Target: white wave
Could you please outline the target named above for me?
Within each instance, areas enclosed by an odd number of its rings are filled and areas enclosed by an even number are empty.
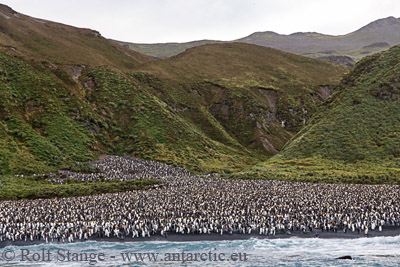
[[[103,262],[98,262],[95,266],[217,266],[343,266],[400,266],[400,236],[394,237],[381,237],[350,239],[291,238],[287,239],[256,239],[229,241],[172,242],[165,241],[120,243],[110,242],[91,242],[55,245],[39,245],[23,247],[37,253],[43,249],[67,249],[77,253],[84,252],[105,253],[108,258]],[[172,264],[164,262],[127,263],[122,260],[121,253],[133,252],[150,253],[178,253],[182,251],[196,253],[209,252],[224,253],[228,256],[232,253],[248,253],[248,261],[235,263],[207,262],[200,262],[184,263],[176,262]],[[0,266],[42,266],[46,267],[55,266],[78,266],[77,263],[54,261],[46,263],[40,262],[35,263],[17,262],[7,263],[0,260]],[[335,258],[350,255],[354,260],[339,260]],[[0,255],[6,249],[18,250],[20,247],[8,247],[0,250]],[[87,263],[78,265],[81,266],[94,266]],[[112,255],[117,256],[114,260],[109,259]]]

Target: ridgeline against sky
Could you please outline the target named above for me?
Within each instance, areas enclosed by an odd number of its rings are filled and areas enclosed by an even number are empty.
[[[2,3],[10,6],[22,13],[29,15],[83,28],[97,29],[105,38],[138,43],[185,42],[204,39],[223,40],[233,40],[241,38],[255,32],[272,31],[282,34],[290,34],[296,32],[317,32],[330,35],[343,35],[354,31],[374,20],[391,16],[400,17],[400,6],[396,0],[342,0],[330,1],[308,0],[297,1],[287,0],[192,0],[188,1],[178,0],[137,0],[133,1],[117,0],[112,2],[106,1],[84,0],[57,1],[45,0],[36,1],[24,0],[3,0]]]

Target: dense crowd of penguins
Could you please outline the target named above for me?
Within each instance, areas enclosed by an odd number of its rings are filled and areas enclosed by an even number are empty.
[[[70,171],[62,171],[56,174],[49,175],[49,180],[55,183],[64,183],[66,179],[76,179],[81,182],[84,181],[94,181],[102,179],[107,180],[118,180],[123,181],[128,180],[152,178],[159,179],[183,177],[190,177],[192,176],[189,171],[183,168],[179,167],[170,166],[162,163],[135,158],[114,156],[108,156],[98,161],[90,163],[90,167],[94,170],[99,170],[98,172],[88,173],[82,173]]]
[[[171,233],[184,235],[231,234],[248,234],[268,235],[289,234],[295,232],[312,233],[324,231],[331,232],[353,232],[367,235],[372,231],[382,231],[384,227],[400,225],[400,185],[360,185],[316,184],[267,180],[228,180],[217,177],[193,175],[185,169],[154,162],[131,158],[111,156],[94,163],[95,167],[103,171],[102,175],[108,179],[127,179],[158,178],[164,186],[144,191],[138,191],[69,198],[10,201],[0,201],[0,241],[11,240],[72,242],[76,240],[87,240],[95,237],[129,239],[156,235],[165,237]],[[75,174],[80,179],[96,179],[96,174]]]

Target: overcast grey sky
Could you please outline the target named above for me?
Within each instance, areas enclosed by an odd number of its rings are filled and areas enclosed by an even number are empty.
[[[322,33],[335,35],[349,33],[377,19],[391,16],[400,17],[400,4],[399,0],[270,0],[62,0],[1,0],[1,3],[8,5],[18,12],[36,17],[59,22],[79,27],[91,28],[97,30],[105,37],[125,41],[146,43],[178,41],[179,42],[203,39],[232,40],[246,36],[256,31],[273,31],[283,34],[288,34],[301,31],[314,31]]]

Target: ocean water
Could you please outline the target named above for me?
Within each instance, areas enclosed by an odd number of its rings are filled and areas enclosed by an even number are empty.
[[[294,266],[298,267],[309,266],[400,266],[400,236],[395,237],[382,237],[351,239],[319,239],[315,238],[265,239],[261,240],[257,239],[230,241],[165,242],[90,242],[55,245],[37,245],[22,247],[9,246],[0,250],[0,266]],[[354,260],[339,260],[335,258],[348,255]]]

